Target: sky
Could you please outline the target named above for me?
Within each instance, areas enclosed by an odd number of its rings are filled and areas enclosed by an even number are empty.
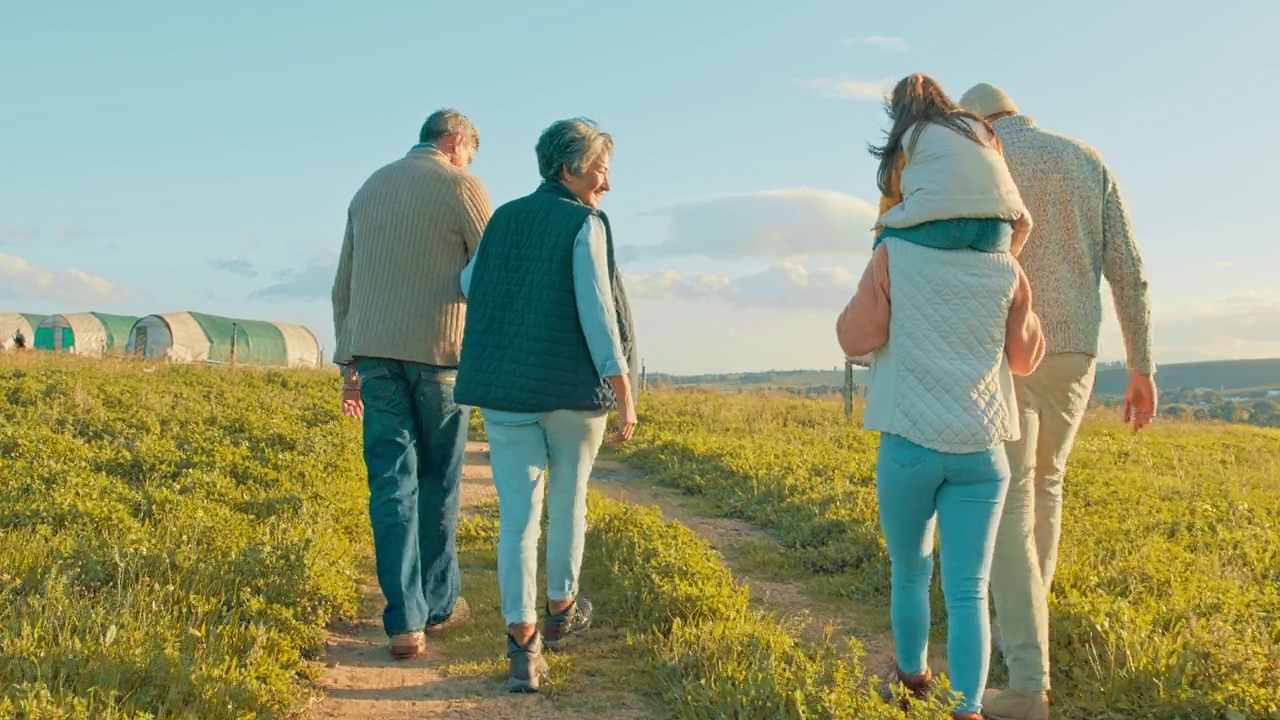
[[[888,126],[879,101],[886,87],[911,72],[931,73],[956,98],[977,81],[998,84],[1043,128],[1072,135],[1098,148],[1116,176],[1128,202],[1151,283],[1156,361],[1162,363],[1221,358],[1280,357],[1280,206],[1274,193],[1280,161],[1278,3],[1230,1],[1141,12],[1137,2],[1009,3],[851,3],[846,0],[583,2],[331,2],[45,2],[6,3],[0,11],[0,311],[154,313],[188,310],[304,324],[332,351],[333,333],[329,297],[349,199],[370,173],[409,150],[426,115],[440,107],[457,107],[478,125],[482,145],[471,170],[483,180],[496,206],[532,191],[538,181],[533,147],[541,130],[558,118],[589,116],[615,137],[610,193],[604,200],[635,311],[641,355],[651,371],[688,373],[835,367],[842,363],[833,325],[869,258],[876,164],[866,149]],[[1109,301],[1099,359],[1122,360],[1123,348]]]

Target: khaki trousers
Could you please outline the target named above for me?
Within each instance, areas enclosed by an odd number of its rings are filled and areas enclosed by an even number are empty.
[[[1011,689],[1037,691],[1049,689],[1049,658],[1047,594],[1056,568],[1061,528],[1064,478],[1067,460],[1091,393],[1096,368],[1094,357],[1079,352],[1047,355],[1032,376],[1015,378],[1021,433],[1020,439],[1005,444],[1012,475],[997,536],[991,579],[1001,646],[1009,672]]]

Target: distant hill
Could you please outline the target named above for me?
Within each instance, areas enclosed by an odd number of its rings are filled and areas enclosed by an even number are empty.
[[[1210,389],[1221,395],[1263,395],[1268,390],[1280,390],[1280,359],[1263,359],[1259,360],[1239,360],[1213,361],[1160,365],[1157,369],[1157,386],[1162,391],[1181,389]],[[1095,396],[1123,395],[1127,389],[1128,373],[1123,367],[1108,366],[1099,368],[1094,391]]]
[[[1221,395],[1265,395],[1267,390],[1280,390],[1280,359],[1232,360],[1169,364],[1158,366],[1158,386],[1162,391],[1207,388]],[[827,387],[842,388],[844,384],[844,368],[828,370],[776,370],[753,372],[693,375],[676,375],[650,372],[648,378],[651,385],[697,386],[727,388],[812,388]],[[1094,392],[1097,396],[1123,395],[1127,387],[1128,373],[1121,364],[1110,364],[1099,367]],[[854,369],[854,383],[865,383],[867,375],[865,370]]]

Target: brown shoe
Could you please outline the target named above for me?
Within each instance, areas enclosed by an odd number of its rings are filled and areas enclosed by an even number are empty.
[[[927,698],[932,687],[933,677],[931,670],[927,668],[922,672],[913,674],[907,674],[903,672],[899,668],[895,668],[897,682],[908,690],[913,698],[923,701]],[[893,701],[893,691],[891,686],[882,687],[882,696],[888,703]],[[904,700],[899,703],[900,708],[905,711],[909,709],[909,704]]]
[[[983,716],[989,720],[1049,720],[1049,700],[1047,691],[1029,691],[1008,689],[1000,692],[988,690],[983,697]]]
[[[442,633],[456,626],[464,623],[470,619],[470,613],[469,606],[464,597],[459,597],[455,603],[452,613],[443,620],[437,623],[427,625],[425,629],[426,633],[437,634]]]
[[[390,638],[389,645],[390,654],[397,660],[403,660],[415,658],[425,652],[426,646],[426,640],[425,633],[421,630],[413,632],[395,635]]]

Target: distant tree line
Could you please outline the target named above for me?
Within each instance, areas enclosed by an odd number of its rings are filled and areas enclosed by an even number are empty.
[[[1273,398],[1224,399],[1218,392],[1204,389],[1178,388],[1179,389],[1161,391],[1159,414],[1170,419],[1203,420],[1213,420],[1266,427],[1280,427],[1280,402]],[[1109,407],[1123,405],[1123,397],[1111,395],[1098,398],[1099,403]]]

